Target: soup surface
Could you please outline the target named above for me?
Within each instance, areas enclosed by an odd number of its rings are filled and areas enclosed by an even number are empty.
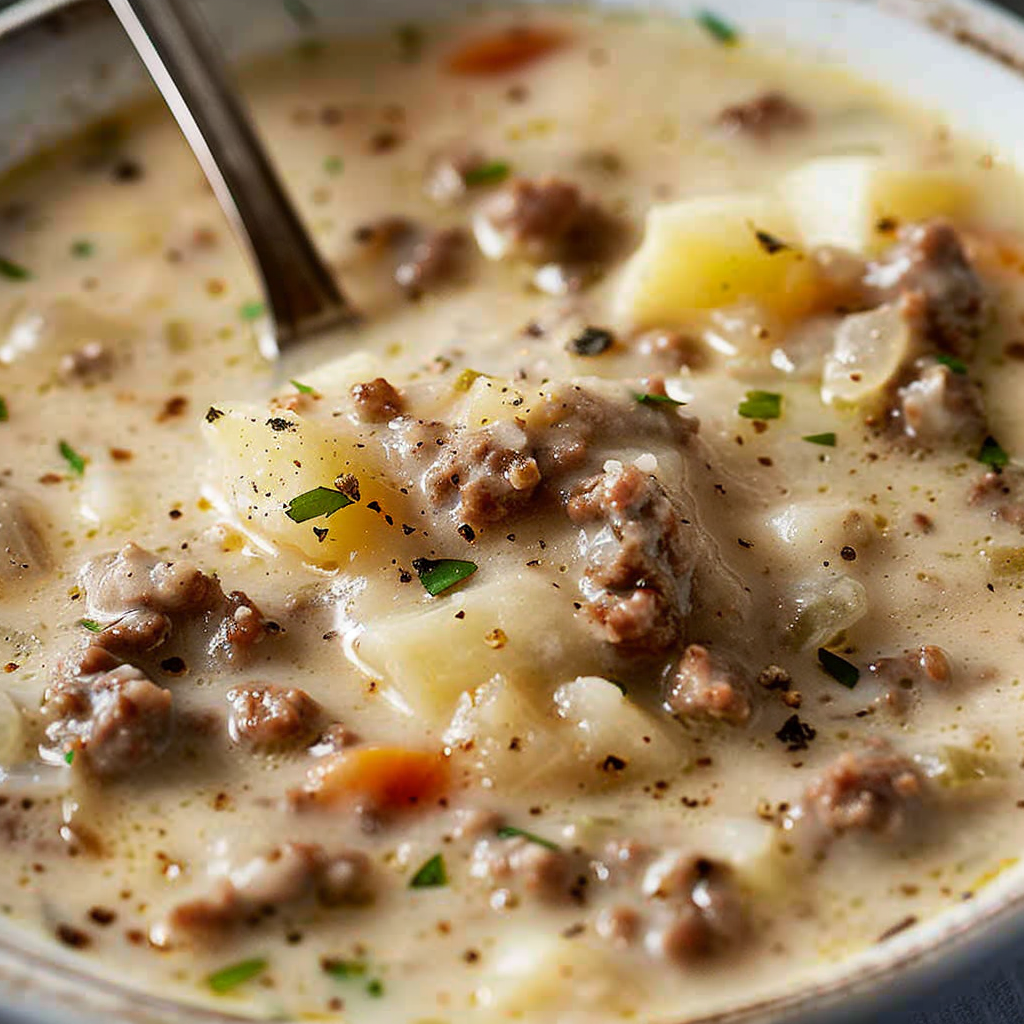
[[[834,71],[770,53],[712,15],[689,23],[501,10],[451,24],[306,46],[258,66],[244,80],[258,120],[310,227],[364,316],[360,324],[267,364],[256,346],[266,318],[257,287],[174,125],[157,109],[101,126],[6,180],[0,211],[0,910],[27,934],[71,948],[84,966],[186,1001],[261,1017],[395,1022],[680,1020],[795,987],[961,902],[1013,864],[1022,839],[1020,579],[1024,573],[1024,410],[1024,251],[1018,181],[942,124]]]

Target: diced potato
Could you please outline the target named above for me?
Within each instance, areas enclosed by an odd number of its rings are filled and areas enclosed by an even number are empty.
[[[884,389],[895,376],[910,354],[913,342],[909,325],[897,305],[883,305],[872,311],[845,317],[837,331],[833,350],[826,358],[822,380],[821,394],[824,402],[837,405],[868,405],[879,400]]]
[[[208,416],[204,427],[207,440],[223,461],[225,489],[245,528],[272,543],[296,546],[309,560],[323,564],[347,564],[354,552],[371,548],[390,551],[390,557],[405,553],[406,544],[400,523],[410,521],[412,513],[405,510],[409,500],[390,482],[384,454],[377,446],[363,444],[346,420],[339,418],[329,427],[280,409],[271,414],[254,407],[221,408]],[[286,505],[294,498],[317,487],[332,488],[338,475],[353,474],[358,480],[362,500],[330,515],[296,524],[286,515]],[[367,507],[374,502],[380,503],[381,513]],[[313,529],[328,531],[321,541]],[[390,515],[395,525],[388,525],[384,514]]]
[[[552,700],[547,694],[530,692],[528,685],[523,686],[499,675],[462,696],[444,738],[460,762],[466,764],[496,790],[507,793],[522,792],[536,786],[579,792],[643,780],[682,768],[691,754],[683,733],[669,722],[662,722],[629,700],[615,685],[600,677],[583,677],[559,687]]]
[[[98,460],[90,463],[88,471],[78,484],[75,492],[80,513],[84,519],[96,525],[100,531],[113,533],[129,531],[135,528],[145,512],[148,497],[142,483],[112,462]]]
[[[567,939],[559,937],[539,939],[535,931],[508,937],[489,959],[494,965],[477,994],[481,1003],[505,1019],[528,1020],[540,1013],[550,1015],[555,1011],[582,1017],[599,1011],[603,1018],[631,1019],[646,1002],[643,984],[636,971],[630,968],[629,961],[606,946],[590,946],[585,938]]]
[[[513,387],[509,381],[503,379],[481,374],[473,379],[468,388],[464,406],[458,418],[470,428],[475,429],[499,422],[513,420],[517,415],[521,415],[526,404],[523,392]],[[465,380],[464,376],[458,380]]]
[[[784,206],[771,198],[754,195],[733,195],[699,198],[653,208],[648,214],[644,240],[626,268],[617,301],[621,317],[637,327],[685,325],[701,312],[752,301],[782,317],[795,317],[808,311],[818,299],[819,287],[818,271],[797,244],[796,224]]]
[[[302,375],[301,382],[326,395],[344,395],[356,384],[367,382],[385,375],[380,358],[368,352],[360,350],[318,366]]]
[[[414,610],[388,616],[375,616],[357,642],[360,661],[382,681],[397,701],[435,725],[448,721],[461,695],[499,674],[521,681],[542,677],[546,666],[568,662],[597,668],[597,646],[583,624],[574,619],[571,592],[554,588],[545,579],[529,570],[484,582],[471,581],[460,589],[436,598],[427,598]]]
[[[892,242],[892,225],[926,220],[941,216],[955,217],[964,215],[969,209],[972,199],[972,189],[964,177],[948,171],[904,168],[870,156],[836,156],[813,160],[791,172],[782,180],[780,190],[796,221],[801,242],[808,247],[835,246],[866,254],[875,253]]]

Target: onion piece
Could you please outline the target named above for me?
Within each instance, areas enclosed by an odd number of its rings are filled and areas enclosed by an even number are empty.
[[[798,650],[812,650],[825,645],[864,617],[868,609],[867,589],[860,582],[844,575],[836,575],[818,580],[808,581],[798,587],[792,603],[793,613],[787,628],[790,643]]]
[[[912,340],[908,324],[898,306],[887,304],[869,312],[847,316],[838,328],[832,352],[826,357],[822,379],[821,396],[825,403],[860,405],[871,402],[896,375],[910,353]]]

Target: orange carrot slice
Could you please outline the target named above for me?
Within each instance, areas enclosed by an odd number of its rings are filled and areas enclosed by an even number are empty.
[[[517,70],[562,47],[567,41],[564,34],[554,29],[525,26],[513,26],[485,36],[476,37],[465,42],[449,56],[447,64],[448,70],[457,75],[475,76],[494,75]]]
[[[441,754],[398,747],[357,747],[322,758],[307,773],[306,797],[314,803],[333,804],[345,802],[366,802],[382,810],[401,810],[423,805],[439,798],[447,789],[449,778],[448,762]]]

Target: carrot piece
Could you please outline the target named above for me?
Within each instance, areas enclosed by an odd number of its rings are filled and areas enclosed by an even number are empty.
[[[564,34],[554,29],[525,26],[513,26],[485,36],[476,37],[465,42],[448,58],[447,69],[456,75],[493,75],[516,70],[550,53],[564,45],[566,41]]]
[[[448,761],[438,753],[395,747],[355,747],[323,758],[308,770],[304,796],[315,803],[366,802],[383,810],[399,810],[425,804],[440,797],[447,789],[449,778]]]

